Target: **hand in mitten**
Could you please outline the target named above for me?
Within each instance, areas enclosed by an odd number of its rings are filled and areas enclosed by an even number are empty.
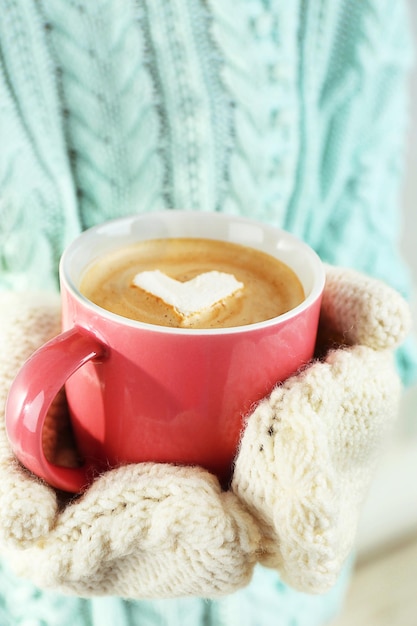
[[[334,347],[302,371],[277,387],[268,398],[261,402],[247,420],[235,466],[232,488],[258,520],[263,533],[261,563],[280,570],[284,580],[294,587],[306,592],[323,592],[334,584],[345,559],[353,547],[361,504],[366,494],[379,453],[397,415],[401,386],[394,364],[393,350],[405,336],[410,326],[410,314],[407,305],[397,293],[383,284],[351,270],[328,268],[322,307],[319,337],[323,344]]]
[[[260,535],[255,522],[233,492],[222,492],[217,479],[204,470],[151,464],[131,465],[110,471],[100,476],[80,498],[64,502],[55,491],[29,473],[18,463],[10,449],[4,426],[4,408],[8,388],[24,360],[39,346],[59,331],[59,299],[52,297],[37,298],[8,294],[0,299],[0,546],[17,573],[41,586],[86,596],[105,594],[139,598],[186,596],[190,595],[212,597],[229,593],[247,584],[252,574]],[[59,463],[68,464],[73,461],[70,447],[60,446],[60,441],[67,442],[66,420],[56,421],[52,419],[61,408],[58,402],[52,414],[50,428],[45,429],[45,442],[51,455],[56,445],[60,451]],[[55,424],[64,424],[57,432]]]

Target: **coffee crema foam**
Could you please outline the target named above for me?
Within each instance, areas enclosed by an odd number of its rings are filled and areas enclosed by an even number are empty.
[[[165,238],[141,241],[112,252],[102,257],[86,269],[81,281],[80,292],[97,305],[109,311],[134,320],[156,325],[202,329],[235,327],[264,321],[278,316],[298,306],[305,298],[303,288],[296,274],[283,262],[270,255],[251,247],[226,241],[196,238]],[[178,281],[185,282],[205,273],[215,271],[232,274],[244,287],[212,306],[186,318],[158,297],[133,284],[134,277],[141,272],[157,270]]]

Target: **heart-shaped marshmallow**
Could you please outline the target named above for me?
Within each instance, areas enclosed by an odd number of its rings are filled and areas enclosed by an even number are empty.
[[[170,277],[159,270],[139,272],[133,279],[133,284],[161,299],[167,304],[175,308],[182,316],[187,317],[198,313],[215,305],[244,287],[243,283],[237,281],[234,275],[224,272],[212,271],[201,274],[186,282],[179,281]]]

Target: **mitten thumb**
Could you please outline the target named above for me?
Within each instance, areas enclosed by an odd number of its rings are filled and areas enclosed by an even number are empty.
[[[341,344],[353,345],[358,344],[378,350],[393,349],[400,345],[410,331],[412,324],[412,318],[410,308],[408,304],[399,293],[382,281],[370,277],[355,270],[330,266],[326,266],[326,282],[322,301],[320,325],[324,334],[332,335],[338,339]]]

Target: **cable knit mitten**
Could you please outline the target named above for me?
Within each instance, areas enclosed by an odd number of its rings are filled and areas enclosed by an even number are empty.
[[[322,592],[334,583],[353,544],[359,512],[381,447],[396,414],[401,386],[394,367],[392,351],[405,335],[411,322],[408,307],[395,291],[355,272],[329,268],[322,306],[320,340],[323,346],[334,344],[331,351],[276,388],[248,417],[236,462],[231,492],[222,492],[216,478],[203,470],[151,464],[131,465],[104,473],[81,497],[63,505],[54,491],[28,473],[15,460],[9,448],[2,422],[0,430],[0,544],[17,572],[41,586],[87,596],[105,594],[136,598],[167,597],[190,595],[213,597],[229,593],[249,582],[256,559],[278,570],[289,584],[305,592]],[[45,301],[40,304],[11,295],[0,303],[1,354],[0,367],[0,398],[3,408],[8,387],[22,361],[57,330],[57,302]]]
[[[42,587],[87,596],[107,594],[133,598],[156,598],[186,596],[214,597],[230,593],[250,582],[260,536],[255,521],[232,492],[222,492],[217,479],[202,469],[150,464],[129,465],[105,473],[79,498],[64,502],[57,492],[29,473],[16,461],[9,447],[4,424],[4,407],[8,388],[22,363],[39,346],[59,331],[59,299],[50,296],[34,297],[8,294],[0,296],[0,528],[0,549],[16,572]],[[61,455],[66,462],[71,461],[70,449],[63,448]]]
[[[258,520],[263,534],[261,562],[280,571],[284,580],[297,589],[307,592],[324,592],[335,583],[344,561],[353,547],[361,504],[366,494],[378,456],[397,415],[401,386],[394,364],[392,351],[406,335],[411,321],[408,306],[398,294],[380,282],[350,270],[328,268],[321,315],[320,340],[334,348],[301,372],[277,387],[268,398],[261,402],[248,419],[236,462],[232,488]]]

